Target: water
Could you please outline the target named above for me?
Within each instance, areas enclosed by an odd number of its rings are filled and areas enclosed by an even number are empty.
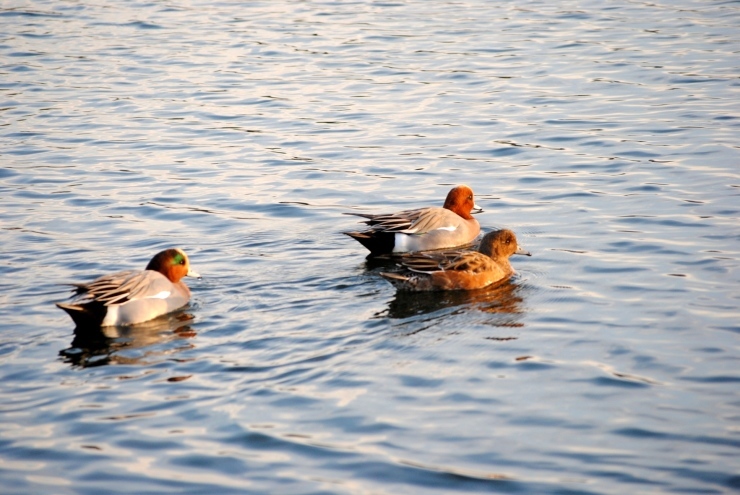
[[[738,172],[740,7],[729,1],[616,2],[578,1],[339,2],[335,1],[91,3],[11,0],[0,5],[0,246],[0,478],[4,493],[550,493],[554,494],[727,493],[739,490],[740,176]],[[358,227],[348,211],[382,212],[441,203],[452,183],[473,186],[483,228],[510,227],[534,257],[511,259],[519,275],[501,289],[470,294],[399,295],[364,259],[364,249],[340,232]],[[60,283],[87,280],[105,272],[144,267],[154,252],[180,245],[204,278],[190,282],[194,301],[185,311],[140,327],[76,336],[70,319],[52,304],[68,296]]]

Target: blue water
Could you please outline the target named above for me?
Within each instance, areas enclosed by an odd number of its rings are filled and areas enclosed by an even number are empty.
[[[740,60],[740,3],[731,1],[454,1],[96,2],[10,0],[0,6],[0,485],[7,494],[194,493],[321,493],[722,494],[740,490]],[[348,211],[383,212],[441,203],[452,184],[472,185],[484,230],[508,226],[534,256],[511,258],[518,275],[500,289],[472,293],[397,294],[357,243],[341,233],[359,226]],[[139,327],[82,335],[53,303],[67,298],[64,282],[90,280],[101,273],[144,267],[154,253],[171,245],[183,248],[204,279],[189,281],[194,297],[187,310]]]

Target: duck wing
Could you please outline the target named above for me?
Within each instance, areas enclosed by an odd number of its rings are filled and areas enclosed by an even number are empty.
[[[449,271],[478,273],[490,270],[493,260],[487,256],[475,251],[461,251],[446,251],[430,253],[415,253],[408,255],[402,256],[399,261],[402,266],[411,271],[422,273],[428,273],[440,271]]]
[[[419,209],[405,210],[393,213],[379,214],[346,213],[368,219],[363,222],[370,226],[370,231],[411,234],[421,234],[441,228],[455,229],[461,220],[455,213],[443,208],[435,207],[428,207]]]
[[[81,299],[80,303],[96,301],[106,306],[123,304],[131,300],[155,297],[164,298],[172,292],[172,283],[161,273],[151,270],[138,271],[133,270],[119,272],[103,276],[87,284],[74,284]]]

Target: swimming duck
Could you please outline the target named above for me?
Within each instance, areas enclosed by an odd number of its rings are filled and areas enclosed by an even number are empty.
[[[511,254],[532,255],[520,248],[515,235],[511,230],[503,229],[490,232],[482,238],[478,251],[468,251],[456,250],[425,253],[417,253],[402,255],[397,261],[403,270],[399,272],[381,272],[380,274],[399,289],[418,291],[451,290],[470,290],[483,288],[508,279],[514,272],[508,259]]]
[[[465,185],[460,185],[449,191],[443,207],[431,207],[401,211],[396,213],[380,214],[347,213],[365,218],[364,223],[370,227],[363,231],[344,232],[345,234],[355,239],[368,249],[371,257],[384,254],[422,251],[457,247],[470,243],[478,236],[480,229],[478,221],[471,216],[471,212],[477,213],[482,211],[475,203],[472,189]]]
[[[89,283],[70,284],[75,287],[75,299],[69,303],[57,303],[56,305],[68,313],[78,327],[89,326],[131,325],[147,321],[185,306],[190,298],[190,290],[181,279],[186,276],[200,277],[191,269],[187,255],[181,249],[167,249],[155,255],[144,270],[129,270],[102,276]]]

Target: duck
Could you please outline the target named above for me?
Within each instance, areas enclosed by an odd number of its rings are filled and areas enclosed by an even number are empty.
[[[513,231],[505,228],[487,233],[482,239],[477,251],[452,250],[424,253],[412,253],[403,255],[396,259],[401,270],[397,272],[381,272],[379,274],[399,289],[413,291],[475,290],[499,284],[509,279],[515,272],[509,261],[509,257],[514,254],[532,256],[529,252],[520,247]]]
[[[88,283],[73,283],[74,299],[68,303],[56,303],[56,306],[65,311],[78,327],[128,326],[148,321],[181,308],[189,302],[191,294],[189,288],[181,279],[186,276],[201,278],[199,274],[192,269],[187,255],[180,248],[170,248],[157,253],[150,261],[144,270],[134,270],[122,271],[102,276]]]
[[[346,213],[365,218],[364,223],[369,226],[366,230],[343,232],[359,242],[370,251],[369,257],[401,253],[453,248],[472,243],[480,233],[480,224],[471,214],[484,211],[475,204],[473,191],[468,185],[459,185],[450,190],[442,207],[429,207],[384,214]]]

